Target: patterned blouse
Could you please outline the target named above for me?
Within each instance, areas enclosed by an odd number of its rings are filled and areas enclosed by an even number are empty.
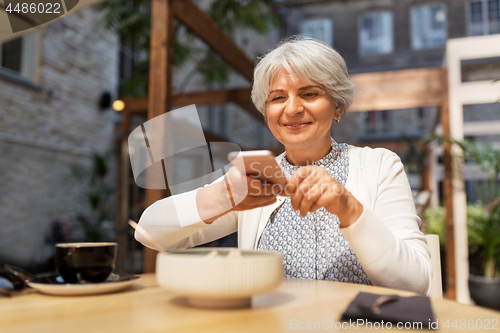
[[[339,218],[322,208],[302,218],[299,213],[292,209],[290,198],[288,196],[284,203],[272,213],[260,239],[257,249],[278,251],[283,257],[284,277],[338,281],[372,285],[371,281],[364,271],[353,250],[339,228]],[[346,144],[339,144],[331,138],[332,150],[322,159],[312,164],[322,167],[327,170],[331,176],[344,186],[348,177],[349,163],[348,149]],[[280,166],[288,179],[300,166],[291,165],[287,160],[285,154],[281,161]]]

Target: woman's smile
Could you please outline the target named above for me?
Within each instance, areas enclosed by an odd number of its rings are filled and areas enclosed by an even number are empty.
[[[294,131],[300,130],[306,127],[311,124],[313,124],[310,122],[288,122],[283,125],[288,129]]]

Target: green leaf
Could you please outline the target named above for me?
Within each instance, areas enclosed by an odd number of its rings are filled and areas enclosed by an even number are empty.
[[[438,234],[441,246],[444,246],[446,237],[445,234],[445,223],[446,209],[440,205],[439,207],[426,209],[423,214],[424,219],[428,222],[425,228],[425,234]]]
[[[232,70],[220,57],[212,52],[208,52],[207,55],[200,64],[198,69],[200,73],[203,77],[206,84],[216,82],[223,83],[227,83],[229,79],[229,74]]]
[[[192,48],[176,40],[174,44],[173,62],[174,66],[179,66],[183,65],[192,53]]]
[[[226,32],[231,33],[238,29],[250,29],[260,33],[265,33],[278,24],[278,19],[271,9],[273,4],[272,0],[254,0],[250,1],[240,0],[216,0],[212,2],[209,13],[213,20]]]

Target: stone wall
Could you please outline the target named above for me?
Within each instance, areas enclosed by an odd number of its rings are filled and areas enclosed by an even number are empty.
[[[89,164],[92,151],[107,152],[113,143],[116,114],[111,110],[99,110],[99,98],[104,91],[115,92],[118,84],[118,39],[114,33],[102,27],[100,15],[90,7],[47,26],[42,35],[42,52],[39,61],[40,81],[35,88],[0,79],[0,213],[0,262],[5,261],[35,270],[51,256],[51,248],[46,242],[53,219],[67,217],[74,227],[74,235],[79,236],[74,213],[84,209],[78,189],[79,185],[71,175],[70,164]]]

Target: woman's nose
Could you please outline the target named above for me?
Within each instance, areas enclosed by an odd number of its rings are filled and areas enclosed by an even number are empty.
[[[287,104],[285,107],[285,112],[289,114],[290,115],[294,115],[300,113],[304,111],[304,108],[299,98],[294,96],[290,96]]]

